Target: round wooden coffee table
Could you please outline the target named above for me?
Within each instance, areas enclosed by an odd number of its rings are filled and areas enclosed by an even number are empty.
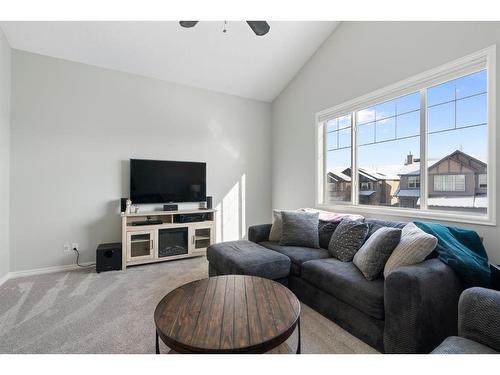
[[[281,284],[271,280],[250,276],[234,275],[207,278],[186,284],[167,294],[157,305],[154,315],[156,327],[156,353],[159,353],[159,337],[172,350],[179,353],[245,353],[288,352],[283,347],[288,347],[285,343],[297,326],[298,332],[298,343],[296,352],[300,354],[300,303],[294,294]]]

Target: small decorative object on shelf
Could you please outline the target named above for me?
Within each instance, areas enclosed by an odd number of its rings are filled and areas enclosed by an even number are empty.
[[[124,211],[128,214],[132,213],[131,212],[131,208],[132,202],[130,199],[127,199],[126,204],[126,211]]]

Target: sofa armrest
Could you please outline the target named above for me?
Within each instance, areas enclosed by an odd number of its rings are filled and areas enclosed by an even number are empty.
[[[271,224],[261,224],[263,225],[258,225],[250,226],[248,229],[248,240],[256,243],[266,241],[268,241],[271,228]]]
[[[480,343],[490,347],[500,352],[500,291],[478,287],[474,287],[466,290],[461,294],[458,307],[458,334],[463,337]]]
[[[457,333],[457,318],[458,302],[462,287],[458,277],[452,269],[438,259],[430,259],[419,264],[399,267],[389,274],[385,281],[384,292],[385,319],[384,340],[384,348],[386,353],[429,353],[447,337]]]

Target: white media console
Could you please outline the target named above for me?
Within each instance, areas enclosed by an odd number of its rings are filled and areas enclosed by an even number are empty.
[[[125,270],[127,266],[186,258],[205,255],[207,247],[215,241],[215,219],[216,211],[212,209],[192,209],[194,210],[162,211],[144,212],[125,214],[121,214],[122,222],[122,269]],[[191,214],[205,214],[207,220],[192,222],[178,222],[181,217]],[[148,220],[158,220],[162,223],[142,225],[133,225],[133,223],[142,222]]]

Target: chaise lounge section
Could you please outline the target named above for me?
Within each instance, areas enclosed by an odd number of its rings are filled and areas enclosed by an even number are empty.
[[[387,353],[429,353],[447,337],[456,335],[457,327],[457,304],[463,288],[455,272],[445,264],[436,258],[428,259],[419,264],[399,267],[385,279],[381,277],[369,282],[352,262],[342,262],[332,257],[326,249],[289,246],[280,246],[278,242],[269,241],[271,224],[250,226],[248,233],[248,241],[238,241],[238,254],[226,254],[232,250],[223,243],[213,245],[206,251],[211,275],[236,273],[265,275],[288,285],[301,301],[319,312],[379,351]],[[369,226],[369,236],[376,230],[383,226],[402,227],[406,223],[369,219],[364,220]],[[283,272],[285,265],[284,261],[280,266],[280,273],[270,273],[264,270],[276,263],[268,261],[270,255],[283,260],[283,256],[290,260],[287,276]]]

